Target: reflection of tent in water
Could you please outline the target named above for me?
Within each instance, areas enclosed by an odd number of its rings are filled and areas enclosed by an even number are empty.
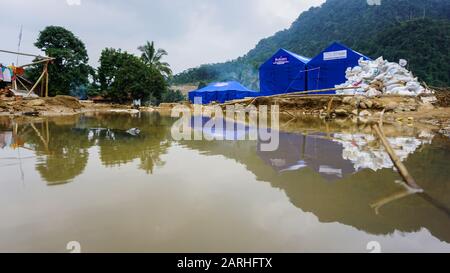
[[[342,148],[338,149],[340,143],[325,143],[334,141],[323,139],[316,146],[331,149],[329,155],[333,158],[326,158],[323,152],[314,153],[312,148],[305,148],[305,157],[312,156],[314,160],[304,161],[312,168],[301,168],[296,171],[282,171],[291,167],[300,166],[297,162],[302,160],[301,145],[305,144],[314,147],[314,139],[309,139],[305,142],[300,141],[303,136],[292,134],[282,134],[280,141],[280,151],[265,153],[258,151],[259,144],[255,141],[184,141],[180,143],[190,149],[197,150],[206,155],[220,155],[233,159],[255,175],[259,181],[269,182],[272,187],[281,189],[285,192],[291,203],[303,211],[312,213],[322,222],[328,223],[337,222],[348,225],[372,234],[390,234],[396,231],[405,232],[416,232],[425,227],[433,236],[450,243],[449,187],[446,182],[450,173],[450,169],[443,167],[450,160],[449,155],[446,151],[434,151],[426,146],[417,153],[411,153],[406,160],[406,164],[413,170],[421,170],[422,176],[414,174],[418,183],[425,189],[425,194],[412,194],[407,192],[404,187],[394,182],[401,177],[391,168],[386,168],[376,171],[369,169],[363,169],[350,175],[344,175],[350,172],[352,164],[347,160],[339,161],[338,156],[342,156]],[[335,183],[329,183],[327,179],[335,179],[336,175],[325,175],[318,173],[318,166],[327,165],[342,169],[343,178]],[[270,168],[265,164],[281,158],[287,164]],[[443,172],[439,179],[427,179],[433,176],[432,169],[441,168]],[[432,153],[434,161],[426,160],[427,153]],[[289,155],[288,149],[292,149],[293,155]],[[336,159],[332,154],[336,154]]]
[[[258,146],[258,154],[264,161],[267,164],[273,168],[278,172],[282,172],[295,171],[307,167],[311,168],[328,180],[342,179],[344,175],[353,173],[355,170],[351,161],[342,158],[343,147],[339,144],[326,139],[321,135],[305,135],[280,132],[279,137],[279,148],[275,151],[269,152],[261,151],[260,144]]]
[[[346,175],[366,169],[370,169],[375,171],[386,168],[394,168],[393,164],[389,156],[384,150],[380,149],[369,148],[371,142],[376,140],[373,135],[361,134],[344,134],[340,133],[330,135],[330,139],[325,139],[325,135],[318,134],[305,136],[300,134],[286,133],[281,132],[279,147],[275,152],[262,152],[258,147],[258,155],[269,165],[279,172],[293,171],[307,167],[311,168],[329,180],[334,180],[342,178]],[[402,161],[406,160],[408,156],[416,151],[421,145],[431,143],[432,135],[425,135],[420,139],[413,137],[404,137],[388,138],[389,141],[396,153]]]
[[[214,138],[218,140],[220,139],[227,140],[244,140],[250,131],[249,127],[242,124],[238,124],[234,122],[227,122],[227,120],[221,118],[213,119],[209,117],[201,116],[192,116],[190,122],[190,127],[195,131],[201,131],[204,137]]]

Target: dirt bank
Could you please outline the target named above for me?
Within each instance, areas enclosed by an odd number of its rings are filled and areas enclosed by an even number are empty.
[[[446,135],[450,134],[450,90],[444,89],[436,91],[435,95],[431,96],[408,97],[400,96],[385,96],[370,98],[362,96],[346,96],[312,95],[305,96],[285,95],[277,97],[261,97],[249,100],[236,101],[221,105],[224,109],[229,105],[241,104],[245,107],[251,104],[256,106],[263,105],[279,105],[281,121],[287,121],[303,119],[307,116],[318,118],[325,120],[345,120],[362,123],[379,120],[382,112],[384,121],[388,123],[403,123],[410,126],[421,124],[442,130]],[[68,96],[57,96],[49,98],[22,98],[18,97],[4,98],[0,99],[0,115],[29,116],[54,116],[71,115],[92,112],[116,112],[134,114],[140,112],[127,105],[94,103],[90,101],[79,101],[75,98]],[[172,108],[180,104],[161,104],[160,107],[142,107],[139,111],[144,112],[157,111],[163,113],[169,113]]]
[[[361,123],[375,121],[379,121],[382,112],[384,122],[394,122],[412,124],[420,122],[438,127],[448,128],[450,124],[450,108],[448,104],[450,96],[450,92],[436,92],[436,95],[431,95],[414,97],[396,96],[383,96],[371,98],[363,96],[302,95],[302,96],[288,95],[269,97],[261,97],[250,100],[235,101],[235,103],[247,106],[251,104],[255,106],[266,105],[278,105],[280,110],[280,116],[282,120],[289,120],[302,119],[306,116],[320,117],[325,120],[350,120]],[[232,103],[221,104],[224,109]]]
[[[90,101],[82,101],[70,96],[55,96],[57,97],[41,98],[24,98],[18,97],[2,98],[0,101],[0,115],[29,116],[61,116],[79,114],[89,112],[126,112],[133,113],[137,111],[130,108],[132,107],[126,105],[112,104],[97,104]]]
[[[83,109],[83,105],[75,98],[68,96],[55,96],[57,97],[45,98],[23,98],[19,97],[3,98],[0,101],[0,114],[7,115],[15,115],[36,116],[59,115],[63,115],[80,113]]]

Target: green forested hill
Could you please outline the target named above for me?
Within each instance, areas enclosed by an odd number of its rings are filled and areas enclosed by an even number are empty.
[[[173,78],[173,82],[177,84],[229,80],[237,80],[252,88],[258,88],[258,67],[279,48],[284,48],[305,56],[313,57],[332,42],[338,41],[372,57],[384,56],[391,61],[396,61],[400,58],[407,59],[413,72],[431,85],[443,85],[450,86],[449,42],[450,38],[450,0],[381,0],[381,6],[372,6],[367,4],[367,0],[328,0],[320,7],[312,8],[302,13],[289,29],[283,30],[268,38],[261,40],[256,46],[244,56],[230,62],[215,64],[209,64],[184,71]]]
[[[367,52],[372,56],[383,56],[389,60],[398,60],[405,57],[409,62],[409,68],[424,81],[432,85],[439,86],[450,86],[450,20],[437,20],[421,19],[405,22],[387,29],[377,35],[372,44],[368,47]]]

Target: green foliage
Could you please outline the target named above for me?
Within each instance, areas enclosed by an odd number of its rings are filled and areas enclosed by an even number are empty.
[[[176,91],[169,89],[161,95],[163,96],[162,97],[161,102],[166,103],[172,103],[184,101],[186,100],[186,98],[182,93],[180,90],[176,90]]]
[[[198,85],[197,89],[201,89],[207,86],[207,83],[204,81],[200,81]]]
[[[57,58],[48,66],[49,74],[49,95],[68,95],[73,90],[80,86],[87,84],[89,75],[93,70],[88,64],[88,55],[84,43],[71,32],[63,27],[55,26],[49,26],[41,31],[37,40],[35,46],[45,52],[47,56]],[[34,80],[38,79],[43,69],[43,64],[39,64],[27,70],[27,76]]]
[[[372,44],[368,48],[367,52],[373,56],[383,56],[389,60],[396,61],[402,58],[408,60],[409,68],[422,80],[436,86],[449,86],[450,82],[450,21],[441,21],[426,19],[420,19],[401,23],[384,31],[377,36]]]
[[[231,80],[237,80],[252,88],[256,88],[258,80],[258,67],[281,47],[312,58],[334,41],[339,41],[359,51],[375,57],[382,53],[387,57],[394,57],[389,61],[398,61],[398,55],[411,61],[413,71],[430,84],[443,85],[450,85],[448,74],[450,64],[446,58],[441,58],[442,54],[448,56],[448,42],[442,46],[446,40],[439,36],[448,37],[448,28],[444,27],[450,19],[450,0],[382,0],[380,6],[372,6],[367,4],[367,0],[328,0],[320,7],[315,7],[303,12],[290,28],[279,32],[272,36],[261,40],[254,49],[250,51],[244,56],[230,62],[215,64],[203,65],[197,68],[187,70],[173,77],[173,83],[178,84]],[[413,26],[403,26],[405,23],[426,18],[432,21],[432,26],[426,28],[434,33],[421,31]],[[385,42],[389,45],[389,40],[395,33],[397,41],[407,40],[410,45],[399,53],[393,52],[404,48],[392,46],[384,51],[383,47]],[[420,52],[427,47],[426,54]],[[384,32],[387,36],[383,37]]]
[[[153,41],[148,43],[148,40],[144,46],[137,47],[142,53],[141,58],[144,63],[152,68],[157,70],[164,76],[168,78],[172,75],[172,70],[171,72],[170,65],[166,62],[162,62],[163,57],[168,55],[167,51],[163,49],[156,49]]]
[[[158,70],[146,65],[140,58],[126,52],[110,48],[103,50],[99,61],[100,65],[97,72],[97,86],[99,93],[117,102],[126,102],[135,99],[140,99],[144,102],[151,100],[156,103],[161,100],[162,95],[165,91],[167,87],[164,77],[160,74]]]

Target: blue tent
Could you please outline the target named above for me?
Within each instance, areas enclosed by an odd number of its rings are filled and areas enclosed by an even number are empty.
[[[199,96],[202,100],[202,104],[208,104],[214,101],[221,103],[232,100],[245,98],[246,97],[252,97],[257,96],[258,92],[250,90],[242,85],[238,82],[234,81],[228,82],[220,82],[212,83],[205,87],[200,89],[189,92],[188,96],[190,101],[194,103],[194,99]]]
[[[366,60],[370,60],[370,58],[359,53],[339,43],[335,42],[311,60],[308,64],[307,85],[309,90],[314,90],[332,88],[336,85],[344,83],[346,81],[345,74],[347,68],[358,66],[358,61],[361,57]],[[321,94],[335,94],[334,90],[329,92],[321,92]]]
[[[284,49],[280,49],[268,60],[260,66],[260,87],[262,95],[267,95],[280,94],[299,91],[306,91],[306,65],[310,60],[310,59],[291,52]]]

